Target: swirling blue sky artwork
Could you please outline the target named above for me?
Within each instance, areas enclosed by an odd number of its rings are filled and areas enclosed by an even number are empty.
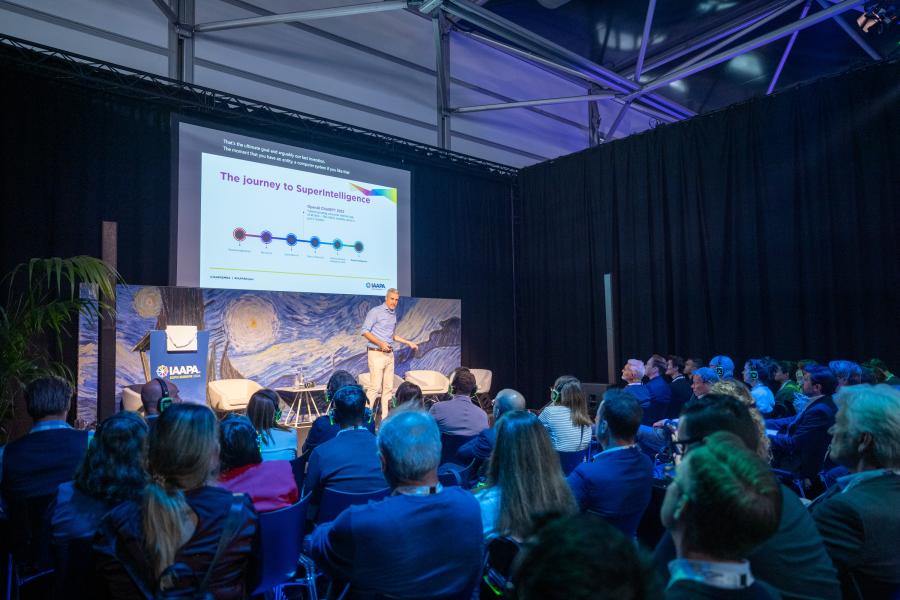
[[[270,388],[290,387],[299,373],[305,380],[324,383],[334,370],[343,369],[356,375],[367,370],[365,342],[359,331],[369,309],[383,302],[380,296],[343,295],[119,285],[117,289],[116,314],[116,372],[117,406],[122,387],[145,382],[145,377],[139,354],[131,350],[147,331],[170,325],[195,325],[210,332],[210,380],[243,377]],[[446,374],[460,365],[460,300],[404,297],[397,307],[397,334],[419,344],[417,353],[402,345],[397,350],[395,372],[402,377],[407,370],[418,369],[436,370]],[[96,421],[97,391],[97,325],[84,317],[80,321],[78,377],[78,418],[88,424]],[[85,287],[83,295],[92,293]]]

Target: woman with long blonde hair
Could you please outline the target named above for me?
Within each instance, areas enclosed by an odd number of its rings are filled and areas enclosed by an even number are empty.
[[[208,593],[218,598],[242,598],[245,594],[244,576],[257,528],[257,517],[249,498],[209,484],[217,472],[219,449],[217,421],[212,411],[206,406],[184,403],[170,406],[159,417],[149,433],[148,468],[150,479],[140,499],[123,503],[106,515],[101,525],[95,545],[99,589],[116,598],[144,598],[159,592]]]
[[[577,506],[571,491],[564,477],[557,453],[551,445],[549,435],[536,417],[527,411],[513,411],[503,415],[496,425],[497,437],[488,468],[488,486],[475,494],[482,508],[482,519],[485,538],[497,535],[509,535],[522,541],[530,535],[536,518],[550,514],[563,515],[577,513]]]
[[[561,376],[556,381],[551,389],[551,401],[541,412],[539,416],[540,421],[548,431],[553,447],[559,452],[573,452],[587,449],[590,443],[592,422],[589,415],[586,397],[582,391],[580,381],[572,376]]]

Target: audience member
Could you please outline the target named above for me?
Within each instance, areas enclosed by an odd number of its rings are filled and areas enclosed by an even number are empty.
[[[632,394],[639,402],[644,411],[649,407],[651,399],[649,389],[642,383],[645,372],[645,367],[644,363],[637,359],[629,359],[622,370],[621,377],[626,382],[626,386],[622,389],[627,393]]]
[[[397,389],[391,403],[391,410],[425,410],[422,390],[419,386],[413,383],[404,381]]]
[[[712,385],[721,379],[718,375],[712,368],[702,367],[694,371],[692,378],[692,382],[691,387],[694,397],[700,398],[709,393],[711,385]]]
[[[259,435],[251,422],[247,417],[239,415],[230,415],[221,422],[219,427],[220,449],[220,474],[218,480],[222,487],[236,494],[242,493],[249,495],[257,512],[266,512],[290,506],[299,500],[299,494],[289,461],[285,460],[275,460],[263,461],[259,440]]]
[[[710,389],[710,394],[721,394],[733,397],[746,406],[756,427],[757,439],[757,452],[761,459],[767,462],[771,459],[770,441],[766,429],[765,420],[758,408],[754,399],[745,385],[733,379],[728,380],[721,380],[713,384]]]
[[[678,558],[669,563],[670,581],[666,591],[666,599],[695,599],[699,598],[734,599],[780,598],[779,593],[754,578],[747,557],[776,532],[781,515],[782,500],[780,487],[766,464],[745,447],[740,438],[728,432],[716,432],[695,444],[679,466],[677,475],[668,488],[661,512],[662,522],[672,534]]]
[[[505,414],[497,423],[497,438],[488,469],[488,485],[474,495],[481,508],[481,518],[484,537],[489,538],[498,535],[507,535],[521,541],[532,533],[535,516],[551,512],[565,514],[577,512],[576,504],[563,476],[559,459],[550,442],[549,436],[537,418],[527,411],[515,411]]]
[[[603,451],[596,456],[592,462],[581,464],[568,476],[567,480],[582,511],[588,511],[598,515],[630,537],[634,537],[640,520],[650,501],[653,481],[653,462],[638,449],[635,439],[642,417],[641,407],[634,397],[617,390],[608,390],[598,409],[597,418],[597,438]]]
[[[317,446],[335,437],[341,427],[334,422],[331,409],[328,414],[318,417],[312,424],[302,447],[302,454],[308,457],[309,453]],[[356,378],[344,369],[333,372],[327,383],[325,393],[326,401],[330,404],[339,388],[350,385],[357,385]],[[369,410],[365,425],[374,435],[375,423]]]
[[[797,362],[796,369],[794,375],[795,381],[802,391],[802,386],[805,370],[806,367],[810,365],[818,365],[817,361],[810,359],[802,359]]]
[[[472,396],[476,391],[476,379],[469,369],[458,369],[451,380],[449,389],[450,399],[436,403],[430,408],[430,413],[436,421],[440,432],[445,435],[470,437],[476,435],[488,426],[487,414],[477,405],[472,401]]]
[[[666,375],[670,378],[671,401],[664,417],[672,419],[678,417],[684,404],[689,400],[692,394],[691,382],[686,371],[685,361],[680,357],[676,355],[670,355],[667,359]]]
[[[714,370],[720,379],[730,379],[734,377],[733,373],[734,369],[734,362],[730,357],[722,355],[712,357],[708,366]]]
[[[390,416],[382,423],[378,436],[378,448],[384,476],[395,492],[384,500],[347,508],[335,521],[318,526],[311,536],[311,556],[324,571],[338,581],[350,583],[355,592],[403,598],[469,597],[480,578],[483,551],[481,521],[478,504],[469,492],[458,487],[443,488],[439,483],[437,473],[441,452],[440,433],[433,416],[415,411],[405,411]]]
[[[29,433],[23,437],[6,445],[0,455],[0,491],[14,521],[17,517],[17,507],[27,502],[41,502],[47,505],[52,501],[60,484],[72,480],[88,444],[88,432],[73,429],[66,422],[73,390],[72,386],[62,378],[52,376],[36,379],[26,386],[24,394],[27,412],[34,423]]]
[[[767,420],[767,428],[776,430],[777,434],[772,436],[771,443],[774,467],[795,473],[805,479],[814,488],[818,481],[817,475],[822,467],[830,440],[828,430],[834,423],[836,409],[832,396],[836,387],[836,380],[829,368],[817,365],[810,365],[805,368],[803,392],[808,398],[808,404],[796,416]]]
[[[776,361],[776,366],[773,378],[779,387],[775,393],[775,411],[782,414],[772,415],[777,417],[792,416],[796,412],[793,405],[794,395],[802,391],[800,387],[792,378],[792,375],[795,371],[795,363],[785,360]]]
[[[159,378],[153,378],[141,387],[141,399],[144,417],[150,425],[165,408],[174,403],[181,403],[182,401],[179,394],[179,390],[176,384],[167,379]]]
[[[51,531],[54,544],[61,545],[73,539],[93,538],[102,517],[111,509],[122,502],[139,498],[148,479],[144,466],[146,458],[146,440],[149,427],[137,413],[122,411],[108,418],[98,427],[72,482],[60,484],[56,497],[55,505],[51,510]]]
[[[684,375],[687,377],[691,377],[694,372],[698,369],[705,366],[705,363],[702,358],[698,358],[688,358],[685,360]]]
[[[856,385],[860,384],[861,370],[861,366],[854,362],[846,360],[835,360],[828,363],[828,367],[834,375],[837,381],[836,390],[840,390],[843,386]]]
[[[848,468],[850,472],[813,503],[810,510],[840,577],[847,597],[876,598],[896,598],[900,592],[900,498],[900,393],[886,385],[870,386],[845,386],[834,396],[838,408],[829,455],[835,462]]]
[[[109,512],[102,520],[94,545],[96,570],[103,597],[144,599],[158,594],[211,595],[219,599],[243,598],[246,594],[245,573],[258,523],[249,496],[234,496],[228,490],[208,485],[217,467],[219,450],[216,417],[210,409],[202,405],[183,403],[169,407],[159,416],[149,435],[148,463],[150,480],[140,501],[127,501]],[[223,551],[211,570],[211,562],[223,533],[227,542]]]
[[[281,401],[277,393],[270,389],[262,389],[252,395],[247,406],[247,415],[260,437],[261,442],[260,449],[263,460],[291,460],[297,457],[298,438],[296,430],[279,423],[281,416]]]
[[[759,411],[765,415],[769,415],[773,412],[775,404],[775,397],[772,391],[769,387],[770,373],[771,366],[768,360],[761,358],[751,358],[745,363],[743,371],[743,380],[750,388],[750,392],[754,400]]]
[[[782,484],[782,506],[778,530],[772,537],[749,556],[752,571],[755,576],[778,589],[785,599],[810,600],[840,600],[840,594],[834,569],[813,521],[796,494]],[[679,423],[677,437],[679,449],[688,449],[711,434],[720,431],[726,431],[738,436],[750,450],[760,456],[761,442],[760,435],[746,404],[732,396],[711,393],[686,405]],[[671,536],[667,533],[659,543],[654,553],[654,559],[659,569],[665,570],[666,566],[676,555]]]
[[[474,438],[458,449],[455,460],[461,464],[466,465],[475,460],[488,460],[493,450],[496,439],[496,428],[500,418],[508,412],[526,410],[526,402],[524,396],[515,390],[507,388],[499,391],[493,401],[493,420],[494,426],[484,429]]]
[[[320,503],[322,493],[325,488],[354,493],[373,492],[387,487],[377,455],[376,437],[362,425],[365,418],[367,398],[362,387],[354,385],[344,387],[337,391],[333,399],[334,419],[341,429],[334,438],[316,448],[310,456],[304,487],[304,495],[312,493],[310,515],[314,517],[316,508]]]
[[[560,452],[572,452],[584,450],[589,446],[591,438],[591,422],[588,411],[586,397],[582,391],[580,381],[570,376],[559,378],[551,392],[551,403],[544,407],[539,416],[539,420],[548,431],[554,449]]]
[[[894,386],[900,385],[900,378],[890,372],[886,364],[882,360],[875,358],[871,358],[863,365],[874,371],[876,382]]]
[[[658,577],[643,554],[633,542],[611,526],[595,516],[582,514],[562,517],[546,524],[533,539],[524,546],[514,564],[513,583],[518,600],[602,600],[606,599],[655,600],[660,597],[661,587]]]
[[[665,417],[672,399],[672,392],[663,375],[666,370],[666,358],[654,353],[645,363],[645,375],[648,379],[646,387],[650,394],[650,406],[644,409],[644,425],[650,425]]]

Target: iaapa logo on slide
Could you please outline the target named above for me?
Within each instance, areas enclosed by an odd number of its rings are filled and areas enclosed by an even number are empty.
[[[386,285],[384,283],[366,282],[365,285],[367,289],[373,289],[382,290],[386,289]]]
[[[157,377],[164,378],[169,377],[173,378],[184,379],[198,377],[201,375],[199,367],[195,365],[185,365],[181,366],[177,365],[170,366],[164,365],[159,365],[156,370]]]

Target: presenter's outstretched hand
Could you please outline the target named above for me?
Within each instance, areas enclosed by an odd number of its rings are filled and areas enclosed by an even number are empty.
[[[407,345],[414,351],[418,351],[418,347],[419,348],[417,344],[413,342],[409,342]]]

